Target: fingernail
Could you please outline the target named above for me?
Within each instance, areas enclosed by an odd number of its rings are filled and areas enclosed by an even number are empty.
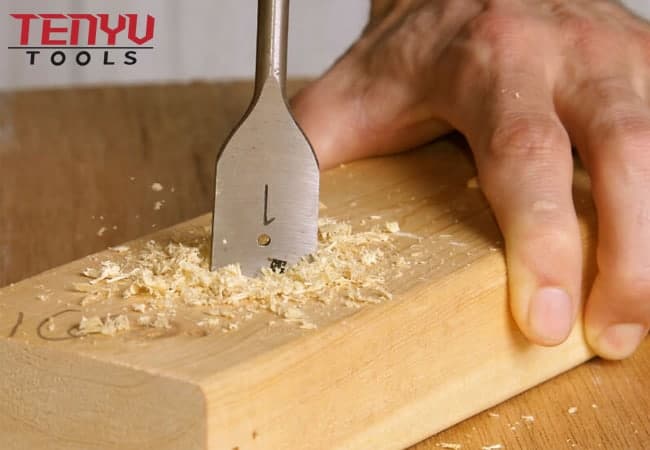
[[[613,324],[606,328],[597,340],[597,352],[606,358],[611,359],[622,359],[631,355],[639,345],[647,332],[645,327],[641,324],[629,323]]]
[[[535,336],[545,344],[551,345],[563,342],[570,333],[572,326],[572,304],[570,296],[564,289],[553,287],[545,287],[538,290],[532,298],[529,307],[528,320],[531,331]]]

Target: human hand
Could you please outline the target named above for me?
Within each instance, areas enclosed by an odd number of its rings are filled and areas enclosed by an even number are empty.
[[[582,263],[581,244],[571,190],[573,167],[570,142],[574,143],[591,177],[599,224],[597,256],[598,271],[585,308],[585,334],[592,348],[604,358],[617,359],[631,355],[650,328],[650,25],[609,0],[374,0],[370,21],[359,40],[325,75],[301,91],[292,101],[295,116],[314,146],[323,168],[363,157],[402,151],[423,144],[456,128],[466,137],[473,151],[481,185],[505,237],[511,309],[518,326],[531,341],[544,345],[557,345],[566,339],[580,310]]]

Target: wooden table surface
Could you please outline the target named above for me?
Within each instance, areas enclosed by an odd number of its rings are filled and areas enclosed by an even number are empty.
[[[485,446],[500,444],[506,449],[650,449],[650,339],[646,339],[640,350],[630,359],[620,362],[608,362],[597,358],[503,403],[487,412],[481,413],[413,447],[412,450],[437,450],[444,447],[443,443],[462,445],[461,449],[479,449]]]
[[[220,142],[246,106],[251,88],[249,82],[215,85],[159,86],[17,93],[4,93],[0,98],[0,286],[26,277],[84,255],[196,216],[210,210],[213,162]],[[446,448],[478,449],[501,444],[503,448],[548,449],[576,448],[635,449],[650,448],[650,339],[635,356],[624,362],[607,362],[596,359],[451,428],[413,447],[418,450]],[[157,181],[175,188],[160,211],[153,208],[154,198],[150,189],[142,189]]]

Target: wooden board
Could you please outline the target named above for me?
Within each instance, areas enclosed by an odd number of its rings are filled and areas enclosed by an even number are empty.
[[[151,337],[137,331],[113,338],[95,337],[55,341],[41,339],[37,330],[44,320],[54,314],[62,331],[80,319],[78,295],[68,289],[90,261],[80,260],[1,290],[0,299],[0,361],[0,432],[7,448],[99,449],[282,448],[398,448],[409,445],[591,358],[578,326],[565,345],[545,349],[528,344],[511,321],[506,303],[505,266],[500,247],[500,235],[480,191],[466,188],[466,181],[475,174],[470,158],[457,144],[447,141],[405,155],[360,162],[323,174],[322,195],[329,216],[358,222],[372,214],[399,221],[403,229],[424,238],[415,250],[412,239],[398,240],[400,251],[408,256],[417,250],[431,263],[417,265],[402,277],[389,282],[396,299],[353,313],[347,310],[328,311],[319,318],[317,330],[301,330],[288,326],[269,328],[266,318],[245,323],[237,332],[200,337],[187,333],[182,310],[171,331]],[[577,171],[575,194],[586,243],[591,242],[593,218],[586,175]],[[155,235],[155,239],[164,240],[173,234],[177,240],[208,223],[207,216]],[[593,276],[593,258],[588,254],[587,279]],[[46,290],[52,300],[40,302],[35,297]]]
[[[97,88],[7,93],[0,94],[0,231],[0,286],[84,255],[147,233],[155,227],[164,227],[208,211],[211,200],[209,188],[217,146],[245,108],[251,92],[251,82]],[[499,405],[494,409],[501,417],[479,414],[423,442],[417,449],[437,448],[440,442],[458,442],[466,449],[500,442],[507,448],[602,448],[644,448],[650,446],[650,380],[645,375],[650,369],[650,339],[630,361],[610,363],[595,359]],[[148,188],[153,181],[161,181],[167,188],[160,196]],[[520,416],[533,414],[536,419],[533,424],[524,424]],[[153,210],[154,201],[166,199],[165,208]],[[578,413],[570,416],[565,412],[572,404],[579,407]],[[100,237],[96,234],[99,228],[108,225],[108,231]],[[48,230],[59,239],[50,239],[42,232]],[[597,404],[599,409],[591,410],[591,403]],[[0,336],[9,333],[0,328]]]

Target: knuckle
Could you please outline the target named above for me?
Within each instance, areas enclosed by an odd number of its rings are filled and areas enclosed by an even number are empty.
[[[635,144],[648,145],[650,136],[650,119],[635,111],[626,105],[613,105],[603,112],[597,121],[597,125],[601,127],[605,136],[612,139],[619,140],[626,144]]]
[[[595,137],[602,144],[613,159],[620,165],[627,167],[633,172],[641,171],[647,173],[650,169],[650,122],[650,117],[644,114],[640,114],[624,105],[620,107],[611,107],[599,117],[594,125],[594,130],[600,130]]]
[[[498,126],[493,132],[487,147],[488,154],[496,158],[509,157],[532,158],[536,159],[560,153],[566,153],[570,146],[568,135],[558,120],[548,117],[533,117],[525,115],[521,115],[511,120],[505,121],[503,125]]]
[[[610,52],[613,46],[618,47],[625,41],[622,41],[618,31],[613,31],[608,27],[604,27],[601,21],[594,20],[592,17],[588,17],[578,14],[573,13],[563,16],[560,22],[559,29],[562,34],[576,51],[580,58],[588,64],[596,66],[605,57],[612,57],[607,53]]]
[[[467,48],[474,57],[480,61],[489,61],[491,65],[500,66],[508,66],[514,64],[516,60],[526,53],[528,39],[523,31],[528,27],[530,20],[501,12],[487,11],[477,16],[466,23],[461,34],[464,38]]]
[[[496,45],[502,44],[507,39],[521,29],[521,20],[517,21],[514,17],[502,13],[489,11],[477,16],[468,23],[468,34],[472,39],[489,43]]]
[[[647,35],[646,29],[639,32],[637,27],[626,27],[622,28],[616,24],[630,24],[630,16],[621,6],[619,2],[614,2],[606,0],[591,0],[591,14],[585,14],[576,2],[552,2],[551,11],[558,25],[561,36],[576,50],[576,54],[587,64],[596,66],[604,60],[611,59],[612,52],[625,52],[630,48],[639,45],[643,48],[645,39],[643,34]]]
[[[591,18],[579,14],[571,13],[566,13],[560,18],[560,22],[563,32],[573,37],[575,43],[590,43],[599,36],[602,32],[603,27]]]
[[[640,100],[631,92],[629,79],[621,76],[603,76],[601,77],[594,77],[577,84],[576,93],[582,96],[588,96],[593,98],[603,105],[613,105],[618,107]]]
[[[536,35],[546,34],[546,28],[540,28],[539,23],[532,18],[492,9],[489,9],[466,21],[453,41],[453,45],[461,49],[464,53],[465,64],[477,66],[488,71],[511,68],[520,70],[522,61],[526,62],[530,55],[531,36],[530,27],[536,27],[541,32]]]
[[[597,27],[593,19],[589,17],[566,11],[560,16],[560,22],[562,27],[573,35],[580,37],[589,37],[596,34],[596,30],[603,28],[601,27]]]

